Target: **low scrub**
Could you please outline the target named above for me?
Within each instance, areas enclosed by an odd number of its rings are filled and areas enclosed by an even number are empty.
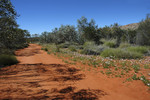
[[[116,45],[116,41],[114,40],[107,40],[109,41],[105,41],[104,45],[110,47],[110,48],[114,48]]]
[[[131,46],[131,44],[127,43],[121,43],[119,47],[120,48],[126,48]]]
[[[25,44],[19,44],[13,45],[15,46],[11,48],[19,49],[22,49],[28,47],[30,45],[27,43],[23,43]]]
[[[78,51],[76,50],[76,46],[72,45],[73,46],[69,46],[69,50],[73,52],[74,52]]]
[[[85,42],[83,46],[85,47],[83,48],[90,46],[94,46],[96,44],[92,41],[88,41],[86,42]]]
[[[10,49],[2,48],[0,50],[0,54],[6,54],[13,55],[14,54],[14,50]]]
[[[101,46],[92,45],[90,45],[86,47],[81,51],[82,54],[91,55],[100,55],[102,51],[105,51],[103,50],[108,49],[108,47],[104,46],[99,45]]]
[[[118,49],[120,48],[116,49],[111,48],[109,49],[104,50],[101,54],[101,56],[106,57],[114,58],[125,59],[133,59],[142,58],[143,57],[141,53],[135,52],[126,51],[125,49]]]
[[[17,64],[18,62],[18,61],[15,56],[11,55],[7,55],[4,54],[0,55],[0,65],[3,66]]]
[[[41,50],[48,51],[48,48],[44,47],[46,48],[41,48]]]
[[[142,54],[146,54],[148,52],[148,48],[144,46],[131,46],[133,47],[128,47],[127,50],[133,52],[137,52]]]
[[[69,48],[69,46],[74,45],[78,45],[78,44],[73,42],[69,43],[70,42],[64,42],[66,43],[62,43],[58,45],[60,48]]]
[[[71,44],[68,42],[64,42],[66,43],[62,43],[58,45],[60,48],[68,48]]]

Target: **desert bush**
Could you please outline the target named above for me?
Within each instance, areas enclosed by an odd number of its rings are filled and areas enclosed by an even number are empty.
[[[6,54],[13,55],[14,54],[14,50],[3,48],[0,49],[0,54]]]
[[[127,43],[121,43],[119,47],[120,48],[126,48],[131,46],[131,44]]]
[[[99,40],[101,41],[100,42],[103,44],[107,41],[107,40],[103,38]]]
[[[41,50],[48,51],[48,48],[46,46],[45,48],[41,48]]]
[[[103,50],[108,49],[108,47],[100,45],[99,46],[95,45],[90,45],[86,47],[81,51],[82,54],[91,55],[100,55]]]
[[[83,44],[84,48],[88,47],[89,46],[94,46],[95,45],[94,41],[88,41]]]
[[[111,48],[109,49],[104,50],[101,54],[101,56],[106,57],[114,58],[125,59],[131,59],[142,58],[142,54],[137,52],[133,52],[127,51],[124,49],[118,49],[120,48],[116,49]]]
[[[148,48],[144,46],[131,46],[133,47],[128,47],[127,50],[131,52],[137,52],[142,54],[146,54],[148,52]]]
[[[73,52],[74,52],[78,51],[76,49],[77,47],[73,45],[71,45],[70,47],[69,45],[69,50]]]
[[[45,51],[48,51],[48,48],[44,48]]]
[[[77,49],[84,49],[83,45],[79,45],[78,44]]]
[[[14,47],[12,48],[17,49],[22,49],[28,47],[30,45],[27,43],[23,43],[25,44],[18,44],[14,45]]]
[[[68,42],[64,42],[66,43],[62,43],[58,45],[60,48],[67,48],[72,44]]]
[[[0,54],[0,64],[1,66],[12,65],[18,63],[18,61],[15,56],[11,55],[2,54],[1,56]]]
[[[107,40],[109,41],[105,41],[104,45],[110,47],[110,48],[114,48],[116,45],[116,41],[114,40]]]
[[[141,46],[144,45],[150,46],[150,14],[147,14],[146,18],[142,20],[139,24],[139,26],[137,30],[136,40],[136,44],[141,45]]]

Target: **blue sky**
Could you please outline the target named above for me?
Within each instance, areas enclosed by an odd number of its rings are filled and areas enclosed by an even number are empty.
[[[124,25],[138,22],[145,18],[146,14],[150,13],[150,0],[11,0],[11,1],[20,17],[18,17],[17,21],[20,26],[20,28],[30,30],[28,31],[32,34],[37,33],[39,34],[44,31],[50,31],[56,27],[60,27],[61,24],[66,25],[77,25],[77,19],[81,18],[81,16],[84,16],[90,20],[92,18],[95,20],[99,27],[103,27],[103,26],[112,24],[116,22],[120,24],[120,25]]]

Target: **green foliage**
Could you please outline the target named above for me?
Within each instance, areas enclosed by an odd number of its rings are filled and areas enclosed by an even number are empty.
[[[14,54],[14,50],[9,49],[5,48],[1,48],[0,50],[0,54],[4,54],[13,55]]]
[[[145,70],[146,69],[150,69],[150,66],[148,65],[144,65]]]
[[[150,87],[150,81],[145,78],[145,76],[141,76],[140,79],[141,80],[142,80],[144,84]]]
[[[114,23],[114,25],[112,25],[112,33],[114,37],[114,38],[118,39],[116,41],[116,45],[118,48],[121,42],[121,37],[123,36],[124,32],[120,27],[118,24],[119,23]]]
[[[104,72],[107,74],[105,75],[109,75],[108,76],[112,74],[112,72],[108,70],[109,71]]]
[[[74,45],[70,46],[69,45],[69,50],[73,52],[74,52],[78,51],[76,50],[76,46],[72,46]]]
[[[44,48],[44,51],[48,51],[48,49],[46,48]]]
[[[60,48],[67,48],[72,45],[71,43],[67,42],[63,43],[62,43],[58,45]]]
[[[133,80],[131,78],[127,78],[126,81],[131,82]]]
[[[148,48],[144,46],[131,46],[133,47],[128,47],[127,50],[133,52],[137,52],[143,54],[147,53],[148,52]]]
[[[139,69],[140,71],[140,66],[137,64],[133,64],[132,67],[134,69],[135,73],[138,73]]]
[[[44,47],[46,48],[41,48],[41,50],[48,51],[48,48]]]
[[[135,73],[132,77],[133,80],[139,80],[139,76],[138,78],[136,74]]]
[[[17,64],[18,62],[18,61],[15,56],[11,55],[2,54],[1,56],[0,54],[0,65],[4,66],[9,65]]]
[[[13,49],[18,49],[26,47],[28,45],[25,45],[28,35],[29,37],[29,32],[27,30],[23,30],[18,28],[18,25],[16,21],[17,16],[18,16],[11,2],[9,1],[11,0],[0,0],[0,48],[8,49],[12,50]]]
[[[116,40],[107,40],[109,41],[105,41],[104,45],[110,47],[110,48],[114,48],[116,45]]]
[[[126,48],[131,46],[131,44],[127,43],[121,43],[119,47],[120,48]]]
[[[84,17],[84,16],[79,19],[78,18],[78,23],[77,27],[78,25],[78,30],[79,32],[85,40],[92,41],[93,41],[97,44],[99,44],[99,39],[101,38],[99,34],[98,26],[94,24],[96,23],[95,22],[92,18],[90,22],[88,22],[87,18]]]
[[[139,27],[137,31],[136,43],[139,45],[149,45],[150,47],[150,14],[148,14],[146,18],[146,19],[141,21]]]
[[[40,37],[40,42],[45,43],[53,43],[58,44],[66,42],[77,42],[78,37],[75,27],[70,25],[61,25],[61,27],[60,28],[56,28],[51,32],[43,32]]]
[[[105,39],[104,38],[107,40],[111,39],[112,37],[113,39],[112,28],[108,26],[106,26],[102,28],[99,28],[101,38]],[[103,43],[104,43],[104,42],[103,41]]]
[[[125,59],[131,59],[142,58],[142,54],[135,52],[130,52],[123,49],[118,49],[120,48],[114,49],[110,48],[112,49],[107,49],[102,52],[101,55],[101,56],[106,57],[114,58]]]
[[[86,47],[88,47],[90,45],[94,45],[96,44],[92,41],[88,41],[86,42],[85,42],[83,46]]]
[[[81,52],[82,54],[91,55],[98,55],[104,50],[108,48],[108,47],[100,45],[98,46],[93,43],[95,42],[87,42],[84,44],[84,48]]]

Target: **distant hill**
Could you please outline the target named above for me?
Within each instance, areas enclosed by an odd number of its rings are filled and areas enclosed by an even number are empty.
[[[134,23],[130,24],[121,26],[121,29],[125,29],[125,30],[129,29],[134,30],[138,28],[139,27],[139,23]]]

